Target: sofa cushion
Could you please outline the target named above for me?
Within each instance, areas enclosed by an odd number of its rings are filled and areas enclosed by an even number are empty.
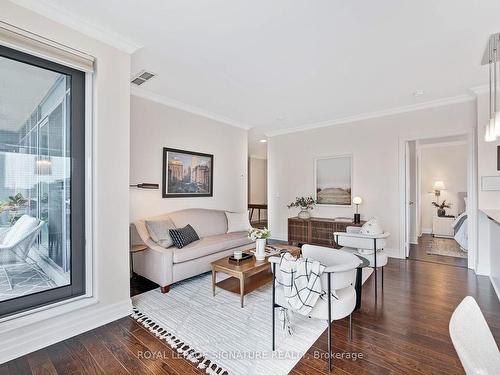
[[[252,242],[247,236],[247,232],[234,232],[232,233],[222,234],[204,237],[199,240],[188,245],[181,249],[173,249],[173,263],[179,263],[195,259],[215,253],[234,248],[247,244],[251,244]]]
[[[178,229],[170,229],[169,232],[173,242],[174,246],[180,249],[186,246],[191,243],[200,240],[196,232],[192,227],[192,226],[188,224],[184,228]]]
[[[194,228],[200,238],[219,234],[223,234],[227,232],[227,219],[224,211],[208,209],[199,209],[186,209],[170,213],[169,216],[173,221],[177,228],[182,228],[189,224]]]
[[[384,230],[383,230],[379,220],[375,217],[373,218],[372,218],[368,221],[361,227],[360,234],[369,235],[378,235],[384,233]]]
[[[173,243],[169,231],[171,229],[176,229],[175,225],[170,218],[165,218],[158,220],[146,220],[145,223],[151,239],[159,245],[165,248],[171,247]]]
[[[249,221],[249,214],[248,210],[243,212],[225,212],[227,219],[228,226],[227,233],[246,231],[253,229]]]

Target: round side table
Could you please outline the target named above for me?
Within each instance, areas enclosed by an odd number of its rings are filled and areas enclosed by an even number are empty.
[[[147,245],[141,244],[137,245],[131,245],[130,248],[129,252],[130,254],[130,278],[133,278],[134,274],[133,269],[133,254],[139,252],[146,250],[148,248]]]

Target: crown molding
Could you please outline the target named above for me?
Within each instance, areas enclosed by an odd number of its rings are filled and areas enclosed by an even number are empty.
[[[131,86],[131,95],[143,98],[149,100],[174,108],[197,115],[219,122],[232,126],[240,128],[247,130],[251,128],[251,126],[229,118],[223,116],[218,114],[213,113],[204,109],[169,98],[138,87]]]
[[[72,13],[57,7],[49,3],[45,0],[9,0],[20,6],[28,9],[52,20],[56,22],[64,25],[122,51],[131,54],[143,47],[135,42],[115,32],[92,23]]]
[[[339,119],[303,125],[298,127],[276,130],[265,133],[266,137],[270,137],[319,128],[343,124],[389,116],[399,114],[432,108],[455,104],[467,102],[475,100],[474,96],[466,94],[460,95],[436,100],[415,104],[378,111],[340,118]]]

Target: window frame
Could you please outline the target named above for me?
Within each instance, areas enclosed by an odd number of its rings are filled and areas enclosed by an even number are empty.
[[[70,284],[11,299],[0,301],[0,319],[13,315],[36,309],[73,298],[85,295],[87,291],[87,282],[86,278],[87,270],[86,247],[86,182],[85,178],[86,154],[86,91],[87,85],[85,72],[4,46],[0,44],[0,56],[9,59],[66,75],[71,77],[70,112],[70,122],[71,132],[70,136],[71,162],[71,211],[70,215],[71,265]]]

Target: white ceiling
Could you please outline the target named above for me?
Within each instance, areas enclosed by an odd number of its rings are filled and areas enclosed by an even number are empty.
[[[60,74],[33,66],[5,58],[0,57],[0,87],[3,87],[0,91],[0,130],[14,131],[18,131],[24,123],[31,115],[34,110],[51,88]]]
[[[58,11],[95,26],[102,32],[109,31],[141,47],[132,56],[132,74],[146,68],[159,75],[142,87],[148,91],[199,112],[250,128],[255,127],[256,138],[273,131],[318,124],[368,113],[383,111],[468,94],[466,89],[487,83],[487,71],[480,63],[488,36],[500,30],[500,0],[465,1],[447,0],[374,0],[150,0],[146,2],[133,0],[15,0],[47,14]],[[424,90],[424,95],[415,97],[411,94],[417,90]]]

